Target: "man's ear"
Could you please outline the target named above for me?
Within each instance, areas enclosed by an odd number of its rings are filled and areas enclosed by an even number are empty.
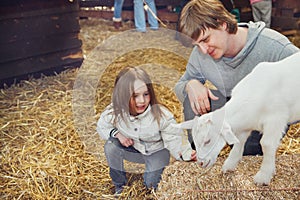
[[[226,22],[223,22],[222,24],[222,28],[225,32],[226,31],[228,26]]]
[[[231,126],[225,121],[224,121],[221,132],[221,134],[227,143],[230,145],[234,144],[239,143],[239,140],[238,139],[233,132],[232,133]]]

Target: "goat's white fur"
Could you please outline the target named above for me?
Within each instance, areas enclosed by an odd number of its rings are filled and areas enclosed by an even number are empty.
[[[197,117],[193,120],[181,123],[178,127],[192,130],[193,139],[196,146],[198,162],[204,167],[212,166],[215,162],[218,155],[226,143],[234,144],[233,148],[224,163],[222,169],[224,173],[235,169],[242,156],[244,149],[244,145],[248,137],[252,130],[257,130],[263,133],[261,144],[263,152],[263,159],[260,170],[254,177],[254,183],[261,185],[268,185],[275,173],[275,158],[276,152],[283,134],[288,124],[296,121],[300,119],[300,57],[300,53],[296,53],[278,62],[269,63],[265,62],[258,64],[255,69],[237,84],[233,90],[231,99],[221,108],[213,112]]]

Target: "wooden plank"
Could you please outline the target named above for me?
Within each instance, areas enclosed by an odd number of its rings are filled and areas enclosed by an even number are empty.
[[[280,8],[290,9],[294,9],[294,10],[299,12],[300,10],[300,1],[298,0],[277,0],[274,2],[274,6],[277,8],[282,9]]]
[[[45,16],[45,15],[37,17],[30,17],[15,19],[9,19],[3,20],[0,24],[0,30],[6,30],[0,32],[0,49],[2,44],[20,40],[26,40],[31,38],[44,37],[48,35],[60,34],[74,32],[80,32],[80,27],[77,19],[79,14],[74,12],[72,13],[66,13],[49,15]]]
[[[113,7],[114,3],[114,1],[112,0],[80,0],[79,5],[81,7],[95,7],[100,6]],[[182,0],[155,0],[156,7],[157,6],[178,6],[180,5]],[[123,7],[133,7],[133,1],[131,0],[124,0]]]
[[[79,15],[80,17],[84,17],[101,18],[111,20],[113,16],[113,12],[112,11],[94,10],[80,10]],[[163,21],[173,22],[177,22],[178,20],[179,14],[177,13],[169,12],[165,10],[158,10],[157,13],[158,17]],[[123,10],[122,13],[122,19],[125,20],[134,20],[134,16],[133,11],[129,11]]]
[[[70,11],[78,11],[79,9],[79,5],[78,0],[68,1],[70,0],[53,0],[49,1],[37,0],[1,0],[0,3],[0,19],[24,17],[29,16],[37,16],[45,14],[58,13],[62,13]]]
[[[80,0],[79,2],[79,6],[82,7],[92,7],[103,6],[112,7],[114,4],[114,0],[105,0],[107,1],[99,0]],[[123,5],[127,4],[126,3],[126,1],[124,1]]]
[[[27,40],[18,41],[10,43],[2,44],[0,50],[0,63],[2,63],[14,60],[26,58],[45,54],[57,51],[67,50],[72,48],[81,47],[82,43],[78,38],[77,33],[70,33],[72,34],[53,35],[46,37],[38,38],[34,38]]]
[[[30,78],[40,78],[43,76],[52,76],[57,74],[68,69],[71,69],[80,67],[82,63],[82,61],[77,61],[79,62],[74,62],[69,65],[65,66],[60,66],[47,69],[40,71],[35,72],[28,74],[24,74],[17,76],[9,77],[11,78],[0,79],[0,88],[3,88],[8,87],[14,84],[21,82],[21,80],[28,80],[30,76]]]
[[[157,11],[157,14],[159,18],[163,21],[172,22],[178,22],[179,17],[179,13],[171,12],[166,11],[168,10],[161,10],[161,9]]]
[[[290,8],[282,8],[280,11],[280,15],[279,16],[289,17],[293,17],[294,15],[294,10]]]
[[[284,30],[286,31],[281,31],[282,34],[286,36],[294,36],[299,35],[299,30]]]
[[[81,64],[83,60],[82,52],[80,48],[73,48],[75,49],[70,49],[66,51],[55,52],[40,56],[32,57],[20,60],[15,60],[11,62],[1,63],[0,66],[0,80],[10,79],[9,78],[21,76],[25,74],[29,74],[37,72],[41,72],[46,70],[50,70],[54,68],[66,68],[69,66],[80,66],[79,63]]]
[[[299,29],[299,24],[300,20],[297,18],[290,17],[276,16],[272,16],[271,25],[272,28],[278,29],[278,28],[283,31],[284,30],[295,29]]]
[[[233,0],[234,4],[235,7],[239,9],[246,7],[251,7],[249,0]]]
[[[81,17],[85,17],[90,18],[88,17],[94,18],[98,18],[107,19],[111,20],[113,17],[113,13],[112,11],[94,10],[80,10],[79,12],[79,16]],[[122,14],[122,19],[127,20],[132,20],[133,18],[133,12],[131,11],[124,11],[123,9]]]
[[[35,11],[22,12],[18,13],[13,13],[5,15],[0,15],[0,22],[2,23],[3,20],[10,19],[16,19],[30,17],[39,17],[45,15],[49,15],[60,14],[73,12],[77,13],[79,10],[79,8],[75,10],[74,8],[70,7],[64,7],[66,8],[56,9],[58,8],[51,9],[47,9]]]

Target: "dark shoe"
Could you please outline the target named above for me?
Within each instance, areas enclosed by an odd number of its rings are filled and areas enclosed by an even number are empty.
[[[262,134],[261,134],[257,131],[252,131],[245,144],[244,149],[243,155],[245,156],[250,155],[263,155],[262,148],[260,144],[260,139],[261,141]]]
[[[115,29],[120,29],[122,26],[122,22],[121,21],[119,22],[115,22],[114,20],[113,25]]]
[[[124,188],[122,187],[124,186],[116,186],[115,189],[115,194],[113,195],[120,195],[122,192]]]

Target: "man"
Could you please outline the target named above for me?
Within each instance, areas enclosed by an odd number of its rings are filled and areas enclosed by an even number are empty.
[[[230,14],[219,0],[192,0],[186,4],[182,11],[179,26],[179,31],[193,39],[194,48],[190,56],[185,72],[175,86],[175,91],[177,96],[183,104],[185,120],[193,119],[195,115],[202,115],[223,106],[230,98],[232,88],[251,71],[259,63],[265,61],[271,62],[278,61],[299,51],[299,49],[294,45],[283,35],[273,30],[265,28],[265,22],[249,23],[237,23],[234,15]],[[253,131],[245,144],[244,155],[262,155],[261,147],[259,143],[261,136],[257,131]],[[214,91],[203,84],[208,80],[218,89]],[[189,132],[189,139],[192,144],[192,138]]]

